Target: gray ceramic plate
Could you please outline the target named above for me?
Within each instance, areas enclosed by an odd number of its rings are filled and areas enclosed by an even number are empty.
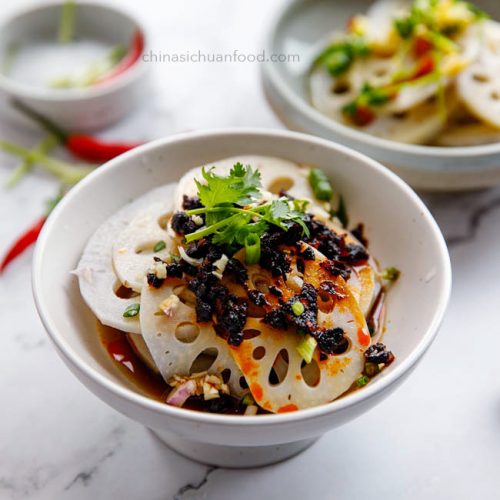
[[[384,163],[416,188],[438,190],[478,189],[500,183],[500,143],[479,146],[450,148],[410,145],[382,139],[369,135],[336,122],[325,116],[311,106],[307,93],[306,78],[310,63],[321,47],[329,33],[344,26],[348,18],[354,14],[366,12],[372,2],[368,0],[351,0],[347,2],[328,0],[296,0],[286,5],[272,25],[266,44],[266,54],[297,54],[301,57],[298,62],[292,58],[287,62],[265,62],[262,67],[262,73],[264,90],[272,108],[285,125],[292,129],[317,135],[354,148]],[[496,19],[500,19],[500,2],[496,0],[477,0],[476,4],[487,11]]]

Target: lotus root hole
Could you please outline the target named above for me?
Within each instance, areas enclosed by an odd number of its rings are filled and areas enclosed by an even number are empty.
[[[279,177],[271,182],[267,189],[269,191],[274,194],[280,194],[281,192],[285,192],[289,190],[293,187],[295,183],[293,179],[288,177]]]
[[[261,346],[257,346],[253,351],[252,356],[255,360],[259,360],[263,358],[265,356],[266,352],[266,351],[265,347]]]
[[[342,95],[348,93],[351,89],[349,82],[337,81],[332,88],[332,92],[337,95]]]
[[[200,353],[195,359],[192,364],[188,374],[198,373],[202,372],[207,371],[211,368],[215,361],[218,355],[218,348],[207,348]]]
[[[243,339],[245,340],[249,340],[254,338],[260,335],[262,333],[258,330],[254,329],[247,329],[243,330]]]
[[[269,293],[269,285],[270,285],[268,277],[258,274],[252,276],[251,280],[255,288],[259,291],[263,293]]]
[[[223,382],[227,384],[230,379],[231,375],[231,369],[227,368],[223,370],[222,369],[221,375]]]
[[[178,296],[181,302],[187,306],[194,308],[196,303],[196,298],[193,292],[184,285],[178,285],[173,289],[173,293]]]
[[[281,349],[278,353],[273,363],[273,365],[270,371],[268,379],[269,383],[274,386],[279,384],[283,382],[287,375],[289,366],[289,358],[288,353],[286,349]]]
[[[145,254],[145,255],[154,253],[153,249],[157,242],[157,241],[151,242],[153,241],[147,241],[149,242],[144,242],[138,245],[135,249],[135,253],[138,254]]]
[[[472,77],[474,80],[480,83],[487,83],[491,80],[490,79],[487,75],[480,73],[474,73]]]
[[[244,376],[241,376],[239,380],[239,384],[242,389],[248,389],[248,384]]]
[[[180,342],[185,343],[191,343],[195,341],[198,337],[200,333],[200,329],[196,324],[188,322],[185,322],[178,324],[175,330],[175,336]]]
[[[497,91],[492,91],[490,95],[493,100],[500,100],[500,93]]]
[[[303,363],[301,369],[301,373],[305,383],[311,387],[315,387],[319,384],[321,376],[321,372],[317,362],[314,358],[310,363]]]
[[[127,299],[134,298],[141,295],[130,288],[126,287],[121,283],[120,282],[116,282],[113,288],[115,295],[119,298],[123,299]]]

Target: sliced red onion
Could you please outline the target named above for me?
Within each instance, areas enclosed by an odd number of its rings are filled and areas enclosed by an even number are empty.
[[[182,407],[188,398],[196,393],[196,389],[197,387],[196,382],[192,380],[188,380],[175,388],[170,392],[167,398],[166,403],[177,407]]]
[[[198,266],[202,264],[203,260],[204,259],[196,259],[189,256],[187,254],[182,246],[178,246],[178,249],[179,253],[183,260],[194,266]]]

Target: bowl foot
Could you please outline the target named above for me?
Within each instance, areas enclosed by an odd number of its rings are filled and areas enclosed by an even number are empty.
[[[269,446],[256,446],[252,447],[236,446],[228,446],[192,441],[179,436],[166,433],[162,431],[152,430],[153,434],[170,448],[180,454],[192,460],[208,465],[230,468],[247,468],[263,466],[273,464],[290,458],[302,452],[312,445],[318,438],[309,439],[290,443],[280,444]]]

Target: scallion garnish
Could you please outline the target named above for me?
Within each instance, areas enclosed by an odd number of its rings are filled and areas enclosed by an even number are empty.
[[[76,4],[74,0],[66,0],[62,5],[61,9],[58,38],[59,43],[69,43],[74,38],[75,34],[75,18]]]
[[[160,240],[155,244],[153,248],[153,252],[159,252],[164,249],[166,248],[166,242],[162,240]]]
[[[400,270],[394,267],[387,267],[382,271],[381,276],[382,279],[388,281],[396,281],[399,277],[401,273]]]
[[[320,169],[314,168],[310,170],[310,171],[308,180],[316,198],[322,201],[328,201],[332,198],[333,194],[333,190],[329,180],[325,173]]]
[[[298,300],[292,304],[291,309],[295,316],[299,316],[303,314],[305,310],[303,303],[299,300]]]
[[[358,387],[362,387],[366,385],[370,380],[368,376],[364,375],[362,375],[356,380],[356,384]]]
[[[309,364],[312,360],[317,343],[316,339],[310,335],[306,335],[297,346],[296,349],[304,361]]]
[[[248,393],[243,397],[242,402],[243,405],[248,406],[255,405],[255,401],[253,397],[250,393]]]
[[[138,303],[134,303],[127,307],[123,313],[123,317],[128,318],[136,317],[139,314],[140,310],[140,304]]]
[[[251,233],[246,236],[245,241],[245,260],[248,265],[259,263],[261,251],[260,239],[258,235],[254,233]]]

